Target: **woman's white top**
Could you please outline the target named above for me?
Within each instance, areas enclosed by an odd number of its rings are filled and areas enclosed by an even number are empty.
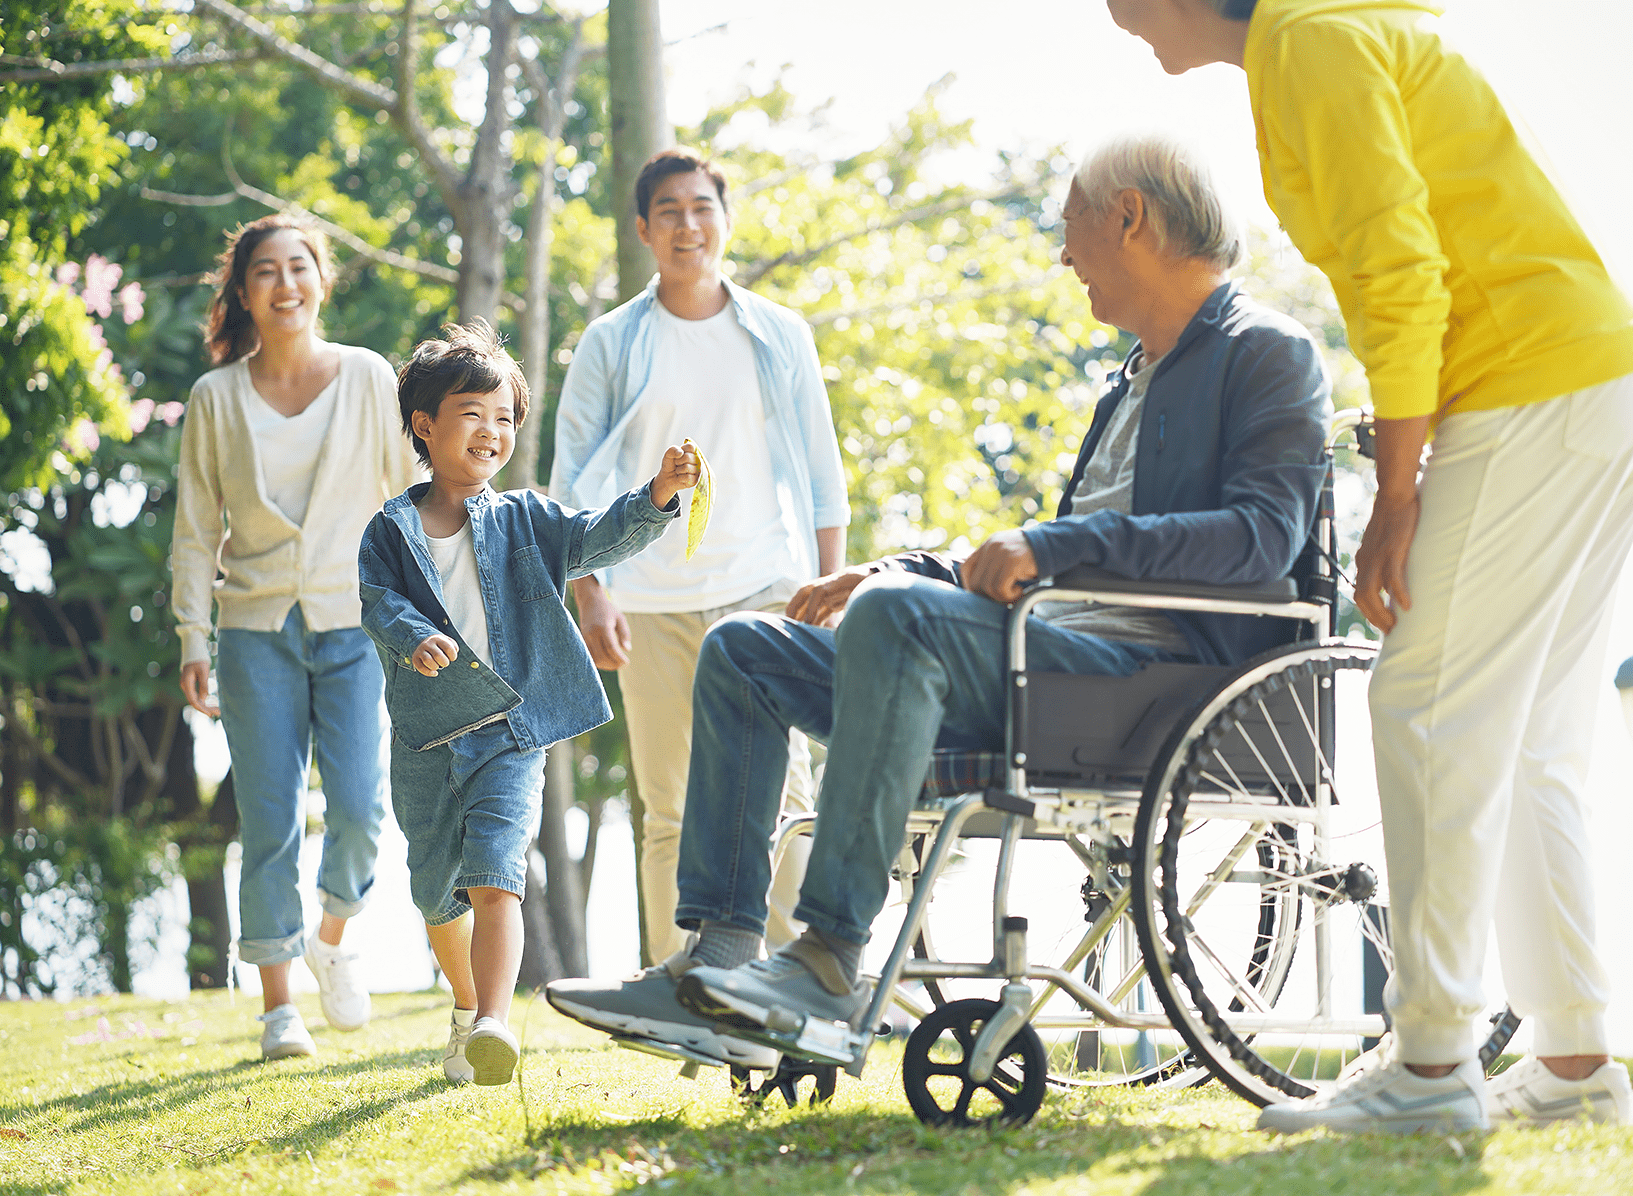
[[[294,416],[286,416],[276,410],[251,386],[253,396],[248,415],[268,500],[297,526],[305,521],[319,459],[335,410],[339,379],[338,374],[304,410]]]
[[[471,527],[469,519],[453,536],[438,538],[427,534],[426,539],[434,563],[439,573],[445,608],[460,636],[491,669],[492,665],[487,619],[483,601]]]
[[[270,409],[253,387],[245,359],[211,371],[194,383],[183,422],[172,565],[172,604],[182,640],[182,662],[208,661],[212,606],[218,607],[214,620],[219,627],[277,632],[297,601],[310,631],[360,627],[357,558],[362,531],[383,502],[424,477],[402,428],[393,371],[383,357],[365,348],[337,345],[341,369],[327,393],[332,404],[321,433],[310,433],[315,451],[309,482],[293,482],[302,469],[282,466],[300,455],[273,450],[271,468],[255,426]]]

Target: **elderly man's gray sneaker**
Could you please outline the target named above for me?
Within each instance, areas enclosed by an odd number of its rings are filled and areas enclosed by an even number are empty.
[[[769,957],[729,969],[698,967],[682,976],[676,989],[680,1003],[698,1015],[724,1025],[759,1031],[777,1022],[788,1024],[803,1015],[854,1026],[867,1010],[871,988],[863,979],[849,980],[832,955],[808,933]],[[773,1018],[773,1011],[781,1011],[783,1016]]]
[[[697,966],[684,951],[625,980],[611,982],[586,979],[558,980],[546,986],[547,1000],[561,1013],[608,1033],[678,1047],[719,1061],[758,1070],[773,1070],[779,1062],[777,1050],[723,1034],[713,1023],[680,1006],[676,998],[676,981]]]

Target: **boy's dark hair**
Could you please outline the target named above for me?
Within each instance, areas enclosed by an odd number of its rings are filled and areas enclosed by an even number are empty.
[[[426,443],[415,434],[412,425],[412,414],[423,411],[436,419],[442,400],[450,394],[489,394],[509,383],[514,401],[515,427],[522,427],[529,409],[529,389],[519,365],[505,350],[496,332],[486,320],[478,316],[470,324],[445,324],[442,338],[422,341],[398,372],[398,396],[403,426],[422,464],[430,465]]]
[[[652,196],[660,182],[671,175],[703,171],[714,185],[723,210],[729,215],[726,178],[718,165],[694,150],[683,147],[673,147],[658,152],[648,159],[639,172],[635,186],[636,211],[642,220],[648,219]]]

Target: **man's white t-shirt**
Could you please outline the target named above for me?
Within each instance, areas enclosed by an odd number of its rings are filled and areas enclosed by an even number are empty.
[[[440,538],[425,536],[440,578],[446,610],[461,637],[489,667],[493,668],[486,614],[481,591],[471,526],[468,520],[454,536]]]
[[[711,465],[715,489],[708,531],[690,561],[685,559],[687,517],[683,513],[677,527],[640,553],[609,570],[608,588],[613,601],[627,613],[697,612],[736,603],[783,579],[797,579],[790,543],[799,532],[785,521],[773,481],[764,410],[751,336],[739,323],[731,303],[707,320],[686,320],[674,315],[656,302],[653,365],[640,413],[622,447],[617,470],[621,487],[632,489],[658,472],[665,448],[691,438]],[[693,490],[682,491],[681,503],[689,503]]]
[[[254,439],[267,499],[298,527],[304,524],[315,480],[317,463],[336,409],[340,378],[339,373],[303,411],[293,416],[285,416],[276,410],[251,386],[252,401],[247,409],[248,423]]]

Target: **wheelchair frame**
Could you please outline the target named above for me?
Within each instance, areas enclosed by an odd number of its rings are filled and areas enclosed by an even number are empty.
[[[1153,1031],[1179,1028],[1164,1010],[1140,1012],[1119,1008],[1152,966],[1143,934],[1140,959],[1105,993],[1074,973],[1131,911],[1136,884],[1123,883],[1060,967],[1028,962],[1026,919],[1010,916],[1009,893],[1017,848],[1023,837],[1064,840],[1100,887],[1116,886],[1108,849],[1115,847],[1114,829],[1132,826],[1150,785],[1052,786],[1029,779],[1025,737],[1028,723],[1026,618],[1041,601],[1091,602],[1129,607],[1285,618],[1307,625],[1311,634],[1265,656],[1272,662],[1302,647],[1330,643],[1336,586],[1332,571],[1334,536],[1330,473],[1312,535],[1315,552],[1304,598],[1290,578],[1274,586],[1218,587],[1133,581],[1082,569],[1037,585],[1012,606],[1007,633],[1009,700],[1007,705],[1003,784],[944,800],[939,808],[916,806],[906,825],[905,863],[895,871],[909,906],[859,1029],[804,1017],[773,1020],[763,1038],[793,1057],[860,1075],[889,1005],[895,1004],[922,1022],[935,1013],[901,990],[902,981],[979,979],[1004,981],[996,1006],[985,1010],[962,1065],[969,1084],[986,1087],[1015,1036],[1028,1028]],[[937,959],[929,944],[925,915],[934,889],[958,842],[981,815],[995,815],[998,854],[992,893],[992,958],[983,962]],[[1311,1018],[1236,1011],[1227,1016],[1232,1027],[1246,1033],[1312,1029]],[[1375,1037],[1386,1030],[1381,1014],[1344,1018],[1320,1008],[1320,1032]],[[1352,432],[1365,452],[1369,417],[1350,409],[1334,417],[1326,446],[1329,463],[1340,436]],[[816,814],[807,812],[784,819],[773,842],[779,858],[795,836],[812,831]],[[1328,786],[1319,784],[1316,803],[1304,810],[1281,809],[1279,817],[1311,823],[1320,836]],[[1058,990],[1067,993],[1081,1008],[1077,1014],[1045,1015],[1040,1011]],[[1317,969],[1328,971],[1324,907],[1315,913]],[[912,844],[922,836],[931,846],[915,868]],[[1008,1121],[1027,1120],[1037,1106],[1006,1111]],[[1206,817],[1214,810],[1207,802],[1193,802],[1190,813]],[[915,1110],[925,1120],[960,1120],[938,1117],[915,1101]],[[1262,1104],[1265,1095],[1231,1085]],[[1200,704],[1204,713],[1226,684]],[[1044,982],[1036,994],[1028,981]]]

